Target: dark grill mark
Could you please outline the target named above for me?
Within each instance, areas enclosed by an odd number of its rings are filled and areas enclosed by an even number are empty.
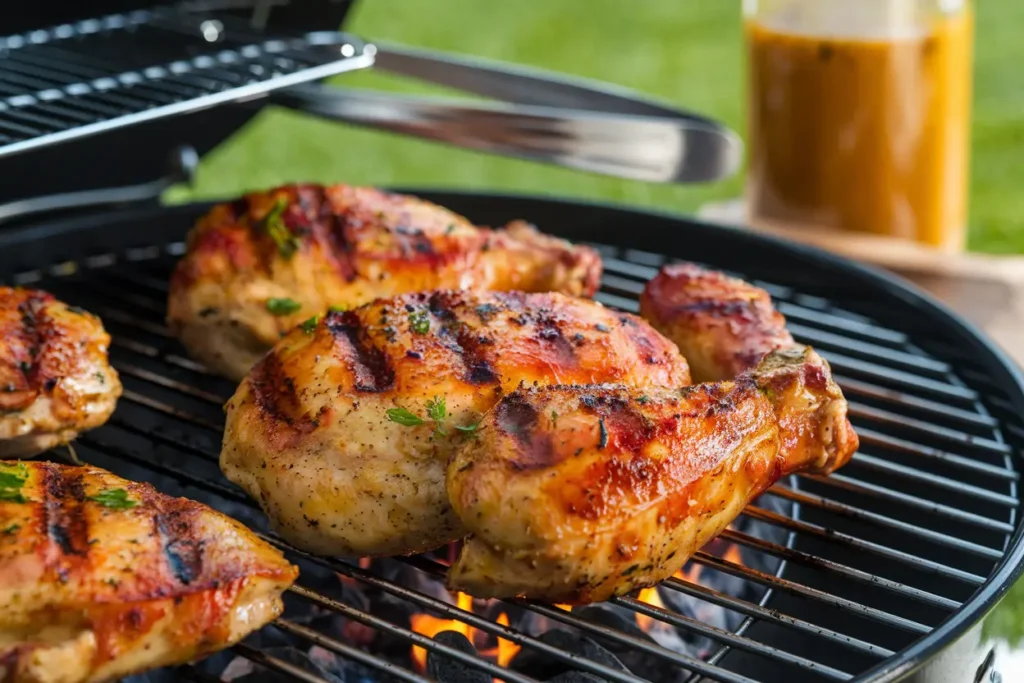
[[[545,316],[538,322],[539,328],[537,335],[551,351],[553,361],[562,367],[569,368],[577,366],[576,346],[565,337],[561,325],[557,319],[550,316]]]
[[[42,485],[45,497],[46,531],[49,538],[60,550],[61,555],[65,557],[75,555],[84,557],[88,551],[88,532],[86,519],[81,507],[85,501],[82,474],[79,473],[64,477],[56,467],[47,467],[44,472]]]
[[[431,313],[441,324],[439,339],[444,346],[460,359],[465,368],[464,380],[471,384],[478,385],[498,383],[498,377],[491,363],[490,353],[487,348],[491,344],[464,323],[458,320],[453,310],[455,303],[451,294],[444,292],[436,292],[429,298],[428,307]]]
[[[539,415],[535,407],[526,401],[521,393],[517,392],[506,397],[497,407],[496,422],[499,429],[516,440],[520,447],[514,459],[510,460],[510,464],[517,470],[530,470],[547,467],[555,464],[557,457],[551,434],[546,431],[542,432],[537,429]]]
[[[296,426],[296,416],[300,414],[301,408],[294,382],[287,374],[278,355],[271,351],[254,369],[251,376],[251,383],[254,399],[259,409],[269,417],[283,422],[291,426]]]
[[[156,527],[160,536],[164,555],[171,573],[180,584],[189,585],[201,575],[203,555],[202,541],[195,538],[196,532],[192,527],[191,520],[192,514],[186,511],[156,515],[155,520]]]
[[[355,379],[354,384],[356,390],[366,392],[380,392],[390,390],[394,385],[395,374],[383,350],[372,345],[361,320],[355,312],[350,311],[338,316],[334,316],[328,320],[327,327],[335,339],[345,341],[351,351],[344,356]]]
[[[306,186],[299,191],[300,203],[306,211],[307,217],[312,213],[313,232],[322,234],[330,252],[327,256],[339,275],[349,282],[354,281],[358,276],[354,265],[353,256],[354,247],[351,232],[355,226],[347,213],[343,214],[336,213],[333,206],[327,198],[325,190],[322,186]]]

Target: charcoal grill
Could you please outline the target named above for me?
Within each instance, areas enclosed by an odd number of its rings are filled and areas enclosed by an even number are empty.
[[[700,656],[670,649],[639,634],[553,606],[511,600],[500,609],[580,632],[679,673],[674,680],[767,683],[777,681],[910,681],[918,683],[995,682],[991,651],[982,646],[982,619],[1019,575],[1024,548],[1018,512],[1024,381],[1012,363],[968,324],[900,281],[807,248],[674,216],[611,206],[526,197],[415,190],[403,190],[440,203],[481,224],[499,225],[517,217],[530,220],[549,232],[597,247],[606,261],[599,301],[622,310],[637,311],[637,294],[662,263],[683,259],[730,271],[769,290],[797,340],[814,346],[829,360],[847,397],[863,447],[848,467],[832,477],[800,476],[782,481],[742,515],[779,533],[754,535],[741,526],[722,535],[741,551],[740,562],[709,549],[696,554],[694,565],[755,587],[752,598],[673,577],[663,590],[736,615],[731,628],[719,628],[677,609],[657,607],[629,596],[614,604],[715,644]],[[208,205],[166,207],[141,202],[115,210],[89,205],[149,196],[160,182],[99,195],[91,194],[28,205],[36,209],[80,207],[64,217],[34,217],[0,229],[0,282],[44,288],[101,316],[113,337],[112,358],[126,389],[111,423],[75,441],[77,457],[129,478],[152,481],[165,492],[202,500],[261,531],[304,570],[274,631],[352,663],[347,674],[365,681],[425,681],[427,675],[399,659],[305,618],[311,611],[340,617],[407,650],[413,645],[485,676],[516,683],[538,680],[528,671],[514,670],[424,636],[386,615],[345,601],[324,587],[336,577],[515,644],[534,655],[605,680],[634,683],[645,678],[555,646],[516,622],[504,626],[489,612],[465,609],[408,577],[438,577],[444,572],[443,557],[432,555],[394,560],[402,571],[366,568],[353,558],[319,558],[291,549],[268,531],[259,510],[220,474],[216,464],[223,421],[221,406],[235,388],[189,359],[163,323],[168,278],[187,230]],[[24,196],[82,188],[74,174],[40,175],[48,154],[83,159],[113,138],[146,149],[116,169],[93,169],[92,185],[117,185],[151,178],[168,141],[178,141],[200,118],[210,126],[197,134],[200,151],[252,114],[234,104],[203,112],[190,90],[182,99],[147,107],[150,120],[196,110],[152,125],[111,115],[98,124],[110,132],[90,139],[64,126],[64,144],[38,121],[14,133],[0,108],[0,170]],[[273,27],[295,50],[293,68],[256,79],[254,94],[279,86],[278,78],[307,79],[354,66],[365,45],[353,37],[314,39],[302,17]],[[217,657],[245,659],[286,680],[330,682],[328,675],[280,655],[257,635]],[[165,672],[173,680],[216,681],[220,671],[199,664]],[[351,45],[352,56],[308,62],[323,45]],[[0,63],[0,86],[19,83],[16,62]],[[278,57],[250,51],[256,61]],[[55,31],[34,43],[45,47]],[[217,18],[231,27],[229,11]],[[107,38],[126,27],[111,26]],[[248,95],[234,91],[224,101]]]

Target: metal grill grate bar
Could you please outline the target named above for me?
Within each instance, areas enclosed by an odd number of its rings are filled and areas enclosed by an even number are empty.
[[[944,564],[923,558],[870,541],[803,521],[799,521],[753,505],[748,505],[744,510],[745,515],[773,524],[782,528],[861,551],[886,557],[918,569],[974,585],[980,585],[985,581],[985,577],[958,569]]]
[[[289,676],[296,680],[308,683],[331,683],[324,678],[311,673],[297,666],[249,646],[243,643],[239,643],[230,649],[255,663],[262,665],[272,670]]]
[[[404,639],[430,652],[444,655],[509,683],[536,683],[535,679],[500,667],[482,658],[469,654],[411,630],[398,626],[386,620],[343,603],[326,597],[297,583],[288,590],[322,607],[361,623],[383,633],[387,633]]]
[[[283,618],[279,618],[273,622],[277,628],[293,634],[329,651],[373,668],[391,677],[411,683],[429,683],[429,679],[377,657],[368,654],[362,650],[348,645],[336,639],[328,637],[312,629]]]
[[[820,510],[836,514],[851,519],[872,524],[876,526],[895,530],[992,561],[997,561],[1002,558],[1002,553],[998,550],[898,520],[821,496],[791,489],[780,485],[775,485],[768,492],[792,501]]]
[[[382,579],[371,573],[344,562],[316,556],[294,548],[277,538],[264,537],[269,542],[327,568],[430,610],[465,623],[487,633],[545,653],[553,658],[596,675],[625,683],[637,683],[641,680],[631,674],[613,669],[569,652],[564,651],[512,628],[484,618],[426,594],[415,591]]]
[[[800,477],[832,488],[836,488],[902,505],[976,527],[1001,532],[1012,533],[1014,526],[1009,523],[987,518],[977,514],[959,510],[946,505],[870,483],[861,481],[842,474],[835,474],[827,476],[801,474]]]
[[[848,611],[862,617],[912,633],[923,634],[931,631],[930,627],[906,618],[902,617],[795,582],[770,575],[742,565],[709,554],[703,551],[699,551],[693,555],[693,560],[703,565],[764,586],[774,588],[836,608]]]
[[[1011,508],[1016,508],[1019,501],[1013,496],[998,493],[976,486],[912,468],[859,452],[852,462],[860,467],[881,472],[919,483],[926,483],[932,486],[954,492],[991,503]]]
[[[813,671],[832,680],[848,680],[852,678],[850,674],[828,666],[760,643],[703,623],[691,618],[656,607],[632,598],[616,598],[612,602],[667,624],[680,628],[695,632],[733,647],[755,654],[772,658],[803,669]]]
[[[834,644],[842,646],[861,653],[881,658],[891,656],[894,652],[882,647],[790,616],[780,612],[747,602],[700,584],[686,582],[673,576],[660,584],[670,589],[742,614],[791,629],[805,635],[815,636]]]
[[[982,462],[937,449],[927,447],[902,439],[890,436],[858,425],[857,433],[862,445],[867,445],[939,461],[958,468],[1009,481],[1019,481],[1019,474],[1012,470]],[[855,411],[851,409],[851,415],[857,416]]]
[[[960,606],[960,602],[862,571],[846,565],[782,546],[733,529],[726,529],[718,536],[748,548],[761,551],[779,558],[792,561],[863,584],[886,590],[901,597],[952,611]]]
[[[857,416],[887,425],[915,431],[929,437],[938,438],[972,450],[986,451],[998,455],[1007,455],[1011,453],[1011,449],[1005,444],[932,423],[894,414],[862,405],[857,405]]]

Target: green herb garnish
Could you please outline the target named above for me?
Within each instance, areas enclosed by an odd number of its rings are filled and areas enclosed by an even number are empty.
[[[6,535],[12,535],[21,529],[21,525],[16,523],[8,526],[2,530],[2,533]]]
[[[0,502],[24,503],[28,501],[21,492],[22,488],[27,481],[29,476],[28,471],[24,463],[19,462],[16,466],[7,465],[5,464],[0,466],[6,469],[0,469]],[[11,468],[9,471],[5,468]]]
[[[388,409],[386,413],[388,420],[404,426],[418,426],[424,424],[424,420],[410,411],[401,407]]]
[[[637,403],[643,405],[649,402],[649,400],[650,400],[648,395],[644,394],[637,398]]]
[[[445,397],[436,396],[426,402],[426,419],[403,407],[388,409],[386,413],[388,420],[409,427],[423,425],[431,421],[435,427],[431,437],[436,439],[441,436],[448,436],[444,423],[448,416]],[[465,434],[473,434],[478,428],[479,420],[475,423],[463,426],[451,425],[455,429]]]
[[[330,313],[342,313],[348,310],[346,306],[337,305],[332,305],[328,309]]]
[[[412,331],[418,334],[426,334],[430,328],[430,321],[428,315],[423,311],[410,313],[409,320]]]
[[[266,307],[269,312],[276,316],[283,316],[292,314],[301,309],[301,304],[293,299],[289,298],[269,298],[266,302]]]
[[[436,396],[427,402],[426,407],[428,416],[435,424],[434,436],[446,436],[447,434],[443,428],[442,424],[447,415],[446,408],[446,398]]]
[[[123,489],[107,489],[87,498],[105,507],[113,509],[129,509],[138,505],[137,502],[129,498],[127,492]]]
[[[288,201],[284,198],[280,198],[262,220],[264,229],[275,244],[282,257],[289,259],[299,250],[299,241],[297,236],[292,233],[283,220],[283,215],[288,206]]]
[[[314,316],[304,321],[299,325],[303,332],[307,334],[312,334],[316,327],[319,321],[319,316]]]
[[[550,413],[550,418],[553,425],[556,425],[558,417],[558,413],[554,410],[553,409]]]

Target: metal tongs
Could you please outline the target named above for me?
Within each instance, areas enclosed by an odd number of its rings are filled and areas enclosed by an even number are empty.
[[[700,183],[726,178],[738,170],[744,148],[737,134],[713,120],[650,101],[629,90],[537,70],[449,54],[424,51],[383,43],[367,46],[375,52],[374,68],[499,100],[495,102],[449,98],[430,98],[316,84],[298,85],[272,93],[271,102],[335,120],[441,141],[464,147],[636,180],[670,183]]]

